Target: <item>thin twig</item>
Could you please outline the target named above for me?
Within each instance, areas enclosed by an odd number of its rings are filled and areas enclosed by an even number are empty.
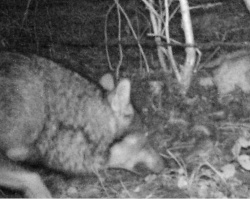
[[[117,80],[119,78],[119,74],[120,68],[122,64],[123,58],[123,52],[121,43],[120,42],[118,43],[119,53],[119,60],[118,64],[116,68],[116,76]],[[118,41],[122,41],[121,40],[121,16],[119,7],[120,6],[119,1],[120,0],[115,0],[115,3],[117,7],[118,24]]]
[[[149,66],[146,56],[140,43],[138,37],[135,32],[132,25],[130,20],[123,8],[119,5],[118,6],[120,10],[123,14],[126,20],[131,31],[134,38],[136,39],[138,47],[139,47],[140,51],[145,63],[146,67],[146,71],[149,72]]]
[[[112,10],[115,6],[115,2],[114,5],[113,3],[109,9],[108,9],[105,19],[104,33],[105,43],[105,49],[107,57],[108,65],[109,65],[109,69],[113,71],[114,69],[112,66],[110,59],[109,51],[108,49],[109,45],[108,44],[108,40],[107,29],[108,17]]]

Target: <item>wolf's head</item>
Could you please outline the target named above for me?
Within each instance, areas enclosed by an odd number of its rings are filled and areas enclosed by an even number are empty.
[[[140,163],[144,164],[147,168],[154,172],[160,172],[164,166],[163,161],[159,154],[150,146],[147,140],[147,136],[145,134],[145,129],[138,115],[134,109],[131,103],[130,97],[131,89],[131,82],[127,79],[123,79],[118,83],[116,87],[112,75],[106,74],[101,78],[100,83],[103,88],[108,91],[108,102],[116,117],[116,124],[118,124],[121,130],[129,132],[121,141],[114,144],[110,149],[110,154],[108,163],[108,167],[118,168],[122,168],[133,171],[135,166]]]

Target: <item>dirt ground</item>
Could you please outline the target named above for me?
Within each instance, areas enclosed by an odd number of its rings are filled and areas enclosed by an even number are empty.
[[[158,175],[150,173],[143,168],[139,168],[140,174],[132,173],[124,170],[112,169],[88,176],[69,176],[42,168],[31,168],[41,174],[53,197],[88,198],[112,198],[187,198],[191,197],[204,198],[250,198],[249,148],[250,113],[249,104],[249,96],[238,92],[233,93],[229,101],[219,102],[216,86],[204,87],[199,84],[199,78],[208,75],[212,72],[204,68],[194,75],[191,87],[186,97],[180,96],[178,83],[173,74],[164,74],[159,64],[155,47],[151,46],[143,46],[150,65],[150,73],[145,72],[145,67],[136,45],[124,45],[123,49],[124,57],[119,70],[120,77],[129,77],[132,82],[132,100],[136,109],[150,130],[150,143],[164,157],[167,167]],[[25,14],[27,4],[20,0],[4,0],[0,9],[0,50],[34,53],[51,59],[64,65],[84,76],[88,76],[96,81],[106,72],[116,73],[108,67],[104,41],[104,34],[105,16],[113,1],[90,0],[56,1],[31,1],[29,12]],[[250,40],[250,14],[245,7],[242,1],[235,0],[229,1],[205,0],[207,1],[189,0],[190,6],[221,3],[211,8],[204,7],[191,10],[191,14],[196,43],[209,44],[213,42],[243,43]],[[145,34],[150,31],[149,16],[143,5],[135,0],[125,1],[119,1],[125,9],[130,19],[138,24],[137,29],[145,41],[152,40]],[[181,17],[177,15],[171,22],[170,33],[175,40],[183,41],[183,33],[179,22]],[[112,11],[107,24],[110,42],[116,39],[117,33],[117,23],[116,12]],[[115,69],[118,64],[119,60],[119,50],[115,44],[109,47],[110,62]],[[0,187],[0,197],[23,197],[22,193]],[[181,64],[184,59],[185,51],[179,47],[173,47],[175,58]],[[124,41],[130,42],[132,37],[123,19],[122,24],[122,37]],[[238,50],[238,46],[221,46],[215,56],[216,58],[222,53]],[[217,47],[200,49],[203,55],[201,62],[205,62]],[[246,157],[241,163],[239,157]]]

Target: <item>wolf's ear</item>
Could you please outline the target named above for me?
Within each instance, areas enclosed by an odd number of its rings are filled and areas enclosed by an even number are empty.
[[[118,84],[116,88],[113,92],[113,94],[110,100],[110,102],[111,106],[114,111],[117,111],[121,113],[127,112],[128,107],[130,104],[130,99],[131,85],[130,80],[126,79],[122,79]]]
[[[100,78],[99,83],[105,90],[109,91],[113,90],[115,86],[114,84],[114,80],[113,76],[109,73],[108,73],[104,75]]]

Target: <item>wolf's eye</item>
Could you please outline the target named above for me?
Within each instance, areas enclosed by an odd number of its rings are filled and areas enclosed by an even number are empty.
[[[124,114],[124,118],[125,118],[129,119],[133,117],[133,114],[127,113],[129,114]]]

